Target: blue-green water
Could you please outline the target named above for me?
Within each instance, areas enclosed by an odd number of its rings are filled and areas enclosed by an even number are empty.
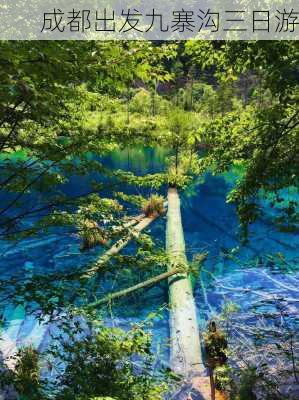
[[[199,179],[181,195],[182,207],[182,215],[188,259],[192,261],[196,254],[206,250],[209,254],[203,270],[195,283],[195,295],[200,326],[204,327],[207,320],[222,309],[225,303],[234,302],[240,309],[238,315],[247,314],[254,306],[256,311],[271,307],[268,303],[256,304],[260,295],[266,300],[269,295],[284,296],[295,300],[289,304],[289,314],[294,322],[297,314],[296,288],[298,273],[295,266],[298,261],[298,235],[279,231],[271,221],[272,210],[265,202],[264,207],[264,216],[250,227],[249,243],[242,246],[238,232],[238,220],[234,206],[226,202],[226,197],[237,176],[237,170],[220,176],[207,175]],[[16,273],[28,274],[70,270],[75,266],[82,265],[96,257],[99,250],[95,249],[88,254],[82,254],[79,249],[80,243],[74,232],[57,229],[45,236],[28,239],[14,245],[4,241],[0,242],[0,278],[5,279]],[[2,333],[1,349],[5,356],[13,353],[17,347],[31,343],[43,351],[49,343],[49,326],[38,324],[33,316],[26,316],[22,306],[15,307],[9,304],[0,304],[5,323]],[[167,302],[167,292],[162,285],[146,291],[142,296],[136,295],[133,300],[124,298],[121,307],[114,307],[111,314],[106,315],[106,323],[126,328],[133,322],[141,320]],[[107,166],[131,171],[137,174],[161,171],[168,152],[163,149],[128,149],[113,154],[104,161]],[[167,346],[168,330],[167,311],[162,311],[162,318],[157,318],[152,328],[154,347],[157,357],[167,359]],[[89,191],[89,178],[71,177],[64,190],[74,195]],[[146,231],[163,244],[165,232],[165,218],[160,218]],[[119,287],[118,276],[105,276],[105,284],[112,285],[115,290]],[[43,202],[43,198],[31,197],[26,198],[26,206]],[[123,187],[117,189],[137,194],[146,192],[145,190]],[[129,254],[134,250],[129,245],[124,254]],[[32,217],[25,220],[28,227],[33,221]],[[7,195],[2,193],[2,201],[7,201]],[[120,276],[122,286],[126,279]],[[165,188],[160,191],[166,196]]]

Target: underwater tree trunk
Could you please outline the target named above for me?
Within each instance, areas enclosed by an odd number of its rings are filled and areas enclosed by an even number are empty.
[[[93,265],[92,267],[84,272],[83,276],[87,277],[91,277],[95,275],[102,266],[113,256],[117,254],[130,242],[133,237],[137,238],[144,229],[148,226],[156,219],[158,215],[154,215],[152,216],[144,217],[133,227],[131,231],[126,237],[119,240],[103,254],[99,258]]]
[[[155,276],[135,285],[117,292],[112,293],[104,298],[94,302],[87,305],[86,309],[91,309],[103,304],[104,304],[118,298],[126,296],[138,290],[157,284],[173,275],[178,274],[176,273],[180,272],[180,268],[176,268],[178,269],[173,269],[171,270]]]
[[[186,379],[191,382],[193,387],[200,393],[203,399],[210,399],[211,391],[208,374],[203,362],[200,343],[199,332],[196,314],[196,309],[190,276],[186,273],[179,273],[169,278],[170,328],[170,368],[176,373],[181,375]],[[180,203],[179,195],[177,189],[172,187],[168,189],[168,206],[167,219],[166,242],[166,250],[169,257],[169,263],[168,270],[170,271],[175,268],[185,266],[187,270],[187,260],[185,252],[185,247],[184,236],[181,218]]]
[[[203,365],[199,337],[199,333],[196,315],[196,310],[190,277],[185,273],[179,273],[169,279],[170,320],[171,357],[170,360],[171,367],[174,372],[187,376],[195,372],[203,372],[205,369]],[[167,220],[166,243],[166,248],[169,259],[169,270],[185,265],[187,268],[187,261],[185,253],[185,244],[181,218],[179,194],[176,188],[169,188],[168,193],[168,207]]]

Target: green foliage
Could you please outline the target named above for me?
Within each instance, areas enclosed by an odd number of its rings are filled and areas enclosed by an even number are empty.
[[[150,335],[144,331],[142,326],[135,325],[127,332],[117,328],[106,328],[100,325],[93,334],[79,338],[78,333],[82,333],[82,328],[79,322],[74,323],[70,321],[63,323],[65,333],[68,337],[68,342],[58,337],[47,354],[42,356],[52,360],[42,364],[50,366],[52,362],[63,362],[65,366],[56,377],[54,382],[41,379],[41,371],[40,367],[41,357],[36,350],[29,346],[20,350],[16,356],[16,365],[14,371],[10,370],[1,375],[1,386],[12,385],[16,390],[21,399],[26,400],[68,400],[115,399],[119,400],[124,399],[136,400],[142,398],[148,400],[162,400],[168,386],[162,371],[154,377],[150,372],[151,359],[150,348]]]
[[[56,396],[57,400],[78,399],[89,399],[95,397],[112,397],[120,400],[125,399],[136,400],[142,398],[150,400],[161,400],[167,387],[161,379],[152,377],[148,369],[146,361],[150,356],[150,336],[139,327],[135,326],[130,331],[125,332],[117,328],[106,328],[102,327],[92,336],[88,336],[83,340],[74,339],[65,344],[62,359],[67,365],[60,384],[63,388]],[[136,368],[130,359],[138,357]]]
[[[175,155],[170,159],[169,174],[162,179],[156,175],[153,180],[148,177],[129,179],[132,184],[149,184],[156,188],[165,183],[185,187],[191,183],[190,174],[200,174],[210,168],[216,173],[227,171],[236,162],[243,165],[246,171],[227,199],[237,204],[241,222],[245,226],[255,220],[259,214],[258,194],[265,196],[297,183],[295,165],[298,118],[296,103],[298,99],[297,65],[298,48],[296,42],[226,42],[219,45],[213,42],[188,42],[184,45],[171,44],[155,45],[149,42],[108,43],[91,41],[86,43],[70,42],[45,43],[39,42],[34,44],[1,42],[3,70],[1,78],[0,117],[0,134],[3,140],[2,150],[8,154],[18,149],[25,150],[28,158],[17,163],[5,158],[4,189],[20,193],[20,197],[35,190],[46,191],[66,182],[70,173],[85,174],[102,169],[97,161],[85,157],[91,152],[100,155],[119,147],[134,143],[162,144],[170,147]],[[159,82],[178,81],[185,74],[185,83],[178,88],[178,96],[160,93]],[[208,151],[202,160],[197,160],[197,151],[200,145]],[[50,202],[64,201],[57,192],[48,194]],[[295,204],[286,206],[285,216],[294,214]],[[138,89],[132,89],[135,79],[144,81]],[[13,221],[3,218],[3,224],[12,227]],[[116,171],[112,175],[119,176],[124,172]],[[7,207],[18,206],[17,201]],[[247,89],[241,86],[248,81]],[[74,164],[74,156],[80,161]],[[199,70],[204,73],[199,79]]]
[[[143,204],[147,201],[143,196],[139,195],[128,195],[122,192],[115,192],[115,195],[120,199],[124,201],[133,205],[134,205],[140,209],[142,208]]]
[[[102,245],[106,244],[107,240],[105,236],[105,232],[101,229],[95,221],[87,219],[85,219],[80,227],[80,224],[79,227],[79,233],[80,237],[82,240],[81,250],[84,251],[93,248],[98,245]]]
[[[215,386],[218,390],[227,392],[230,390],[232,382],[231,369],[228,365],[224,364],[225,365],[217,366],[214,370],[214,374]]]
[[[194,150],[196,142],[196,138],[194,136],[195,131],[196,131],[197,117],[194,113],[185,112],[178,108],[174,108],[167,116],[167,127],[168,131],[165,135],[165,141],[166,139],[169,147],[170,145],[175,156],[169,157],[168,164],[167,181],[170,186],[176,186],[182,188],[186,187],[191,181],[191,174],[198,172],[197,165],[198,159]]]
[[[113,176],[119,180],[121,182],[126,183],[132,186],[139,187],[146,187],[155,189],[159,189],[165,182],[166,181],[165,174],[163,173],[148,174],[144,176],[138,176],[130,172],[119,170],[117,170],[113,172]]]
[[[296,109],[296,103],[298,99],[298,67],[295,62],[298,56],[298,47],[296,42],[272,42],[227,42],[218,47],[211,43],[191,42],[186,44],[186,53],[202,68],[216,68],[215,75],[219,82],[218,92],[220,104],[225,100],[225,107],[219,116],[206,121],[200,129],[199,136],[206,145],[208,152],[202,164],[202,169],[211,168],[217,173],[225,171],[236,161],[243,164],[246,169],[244,176],[236,185],[233,191],[229,195],[228,200],[236,203],[241,221],[244,228],[258,217],[260,209],[257,199],[259,194],[276,193],[281,189],[297,184],[295,160],[296,156],[296,138],[298,134],[298,113]],[[227,101],[231,101],[232,97],[229,91],[232,86],[240,85],[240,76],[251,79],[252,94],[245,93],[246,104],[240,108],[240,101],[227,107]]]
[[[42,384],[40,377],[40,357],[37,351],[31,346],[20,349],[16,355],[16,363],[14,371],[12,373],[13,378],[11,382],[22,400],[38,400],[43,399]]]
[[[151,104],[152,102],[150,93],[146,90],[141,88],[136,93],[130,102],[130,111],[132,112],[136,112],[141,114],[148,115],[150,114]]]
[[[40,42],[30,43],[1,41],[0,46],[1,50],[0,103],[0,136],[1,166],[4,170],[0,186],[2,190],[17,193],[14,200],[3,206],[0,215],[0,230],[3,226],[11,235],[15,230],[16,224],[34,210],[23,211],[24,196],[35,191],[47,193],[48,206],[44,205],[44,210],[54,211],[71,199],[66,199],[59,190],[60,186],[68,181],[70,175],[84,176],[94,172],[103,172],[101,165],[91,154],[101,156],[118,147],[119,139],[113,141],[106,132],[99,128],[100,123],[97,119],[103,110],[109,110],[110,118],[113,108],[117,109],[121,102],[112,98],[121,95],[138,78],[150,85],[152,81],[162,81],[169,80],[170,76],[163,67],[164,60],[174,56],[176,45],[164,46],[155,46],[148,42],[79,42],[66,41],[58,42]],[[16,160],[13,156],[19,149],[27,155],[23,158]],[[18,214],[12,219],[10,215],[11,208],[18,209]],[[27,234],[35,234],[37,230],[31,229]],[[90,116],[98,115],[94,121]]]
[[[255,384],[257,379],[257,372],[255,367],[248,367],[248,368],[242,371],[240,384],[240,388],[238,398],[238,400],[256,400],[257,398],[253,390]]]
[[[220,318],[222,318],[225,320],[226,320],[231,317],[232,314],[236,313],[241,310],[240,309],[238,305],[230,301],[229,302],[225,302],[222,307]]]
[[[175,165],[171,165],[168,170],[167,179],[167,183],[171,186],[177,187],[183,189],[187,187],[191,180],[190,177],[183,173],[186,172],[180,166],[176,167]]]
[[[156,195],[151,195],[151,196],[148,200],[144,202],[142,209],[143,213],[148,217],[151,217],[157,215],[161,215],[165,214],[164,199],[162,196]]]
[[[192,285],[193,289],[194,288],[197,282],[203,265],[208,256],[208,252],[201,252],[203,253],[198,253],[193,255],[193,258],[191,263],[189,263],[188,273],[189,273]]]

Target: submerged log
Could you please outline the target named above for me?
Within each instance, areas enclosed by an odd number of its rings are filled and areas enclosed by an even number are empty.
[[[138,290],[157,284],[162,281],[169,278],[171,276],[180,272],[180,268],[177,268],[172,270],[153,277],[147,280],[130,287],[113,293],[109,295],[104,298],[92,303],[88,304],[87,309],[91,309],[103,304],[107,303],[115,299],[126,296]]]
[[[159,215],[155,214],[154,215],[145,217],[140,220],[131,230],[128,235],[118,241],[103,254],[99,258],[93,265],[93,266],[84,272],[83,276],[88,278],[94,276],[98,271],[112,256],[116,255],[134,238],[138,238],[141,232],[151,224]]]
[[[173,371],[186,377],[195,372],[204,373],[205,369],[202,359],[195,303],[193,295],[190,277],[187,273],[179,273],[169,279],[170,324],[170,335],[171,345],[170,364]],[[169,259],[169,272],[181,265],[185,265],[187,270],[187,261],[185,253],[185,247],[180,208],[180,201],[177,189],[173,188],[169,188],[168,193],[168,207],[167,220],[166,243],[166,248]]]
[[[101,267],[113,256],[119,253],[133,238],[137,238],[144,229],[149,225],[157,218],[162,215],[166,213],[167,202],[164,202],[162,197],[157,195],[152,195],[145,204],[143,208],[143,213],[131,219],[125,223],[124,228],[129,229],[129,233],[123,238],[119,240],[108,250],[103,254],[100,257],[93,265],[93,266],[84,272],[81,276],[87,278],[94,276]]]
[[[79,235],[82,239],[82,243],[79,251],[84,251],[89,250],[99,245],[108,245],[108,238],[105,230],[98,225],[97,222],[89,219],[87,219],[83,222],[80,232],[79,230]],[[128,229],[142,220],[147,215],[143,214],[140,214],[131,218],[121,226],[114,229],[114,233],[122,233],[123,231]]]
[[[183,377],[184,382],[179,393],[175,394],[173,399],[180,400],[223,400],[227,397],[222,393],[212,388],[213,383],[210,379],[210,374],[204,364],[201,349],[200,338],[196,314],[196,307],[192,289],[191,275],[184,271],[188,271],[187,258],[186,259],[184,236],[181,217],[179,193],[176,188],[168,188],[168,206],[166,240],[166,248],[169,259],[168,272],[173,271],[179,267],[180,271],[169,278],[170,328],[170,366],[173,371]]]

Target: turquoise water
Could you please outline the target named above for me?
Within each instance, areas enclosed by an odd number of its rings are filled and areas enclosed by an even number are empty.
[[[271,310],[273,315],[277,314],[276,304],[269,302],[269,296],[285,297],[290,300],[286,306],[290,323],[295,324],[298,313],[297,269],[299,236],[295,233],[280,232],[271,221],[273,210],[265,202],[263,217],[250,227],[249,243],[242,245],[238,232],[238,220],[234,206],[226,202],[226,196],[237,176],[237,172],[233,171],[221,176],[213,176],[209,174],[199,179],[187,190],[181,193],[182,215],[187,254],[190,263],[199,252],[208,251],[208,258],[195,284],[195,295],[200,326],[204,328],[207,320],[220,312],[226,303],[233,302],[239,307],[234,318],[252,318],[252,311],[256,314],[264,310]],[[0,241],[0,273],[3,280],[14,274],[20,274],[29,278],[35,273],[51,273],[58,271],[70,270],[75,266],[83,265],[97,257],[99,250],[95,249],[88,254],[82,254],[79,249],[80,243],[73,231],[57,229],[47,235],[29,239],[16,244]],[[18,347],[31,343],[41,350],[45,350],[49,344],[50,325],[45,322],[39,324],[34,316],[26,315],[22,304],[17,307],[3,302],[1,306],[2,319],[4,323],[0,345],[4,357],[11,355]],[[141,320],[167,303],[167,291],[164,283],[130,299],[123,299],[121,306],[116,306],[105,315],[106,324],[127,328],[130,324]],[[107,166],[129,170],[137,174],[143,174],[147,172],[160,172],[163,168],[163,162],[168,153],[165,149],[128,149],[113,154],[105,160]],[[167,360],[167,345],[168,331],[167,310],[164,308],[151,329],[153,334],[153,347],[157,360]],[[89,178],[71,177],[64,189],[67,193],[76,194],[87,192],[89,186]],[[146,231],[164,246],[165,218],[160,218]],[[126,287],[125,271],[121,276],[107,275],[101,283],[106,289]],[[129,187],[121,187],[117,189],[138,194],[148,191]],[[27,204],[43,202],[42,196],[37,199],[31,196],[25,199]],[[128,246],[123,254],[131,254],[134,250],[134,246]],[[30,226],[33,221],[33,217],[26,219],[26,225]],[[7,201],[7,195],[2,193],[3,200]],[[166,195],[165,187],[160,193]]]

